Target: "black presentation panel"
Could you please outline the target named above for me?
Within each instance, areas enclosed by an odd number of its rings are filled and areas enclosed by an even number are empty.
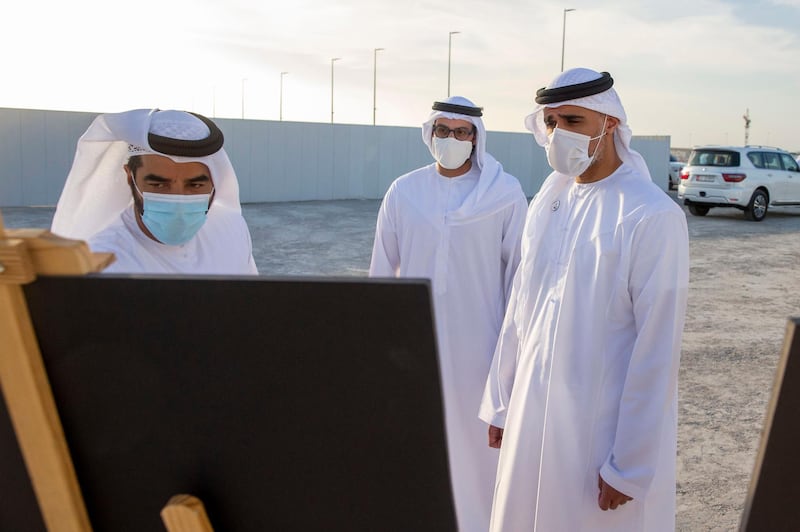
[[[758,453],[741,523],[741,530],[752,532],[768,531],[772,532],[800,530],[800,442],[800,317],[788,321],[783,349],[776,373],[775,382],[765,421]]]
[[[217,531],[312,531],[316,530],[447,531],[456,529],[451,499],[440,388],[428,282],[421,281],[342,280],[87,276],[41,278],[24,290],[94,530],[100,531],[163,531],[159,511],[173,494],[188,493],[201,498]],[[44,529],[4,407],[0,400],[0,530],[34,531]]]

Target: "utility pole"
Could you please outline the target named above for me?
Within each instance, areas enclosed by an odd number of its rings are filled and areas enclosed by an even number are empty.
[[[342,58],[335,57],[337,58],[331,58],[331,124],[335,123],[334,122],[334,63]]]
[[[566,17],[567,13],[577,9],[571,8],[565,8],[563,11],[562,34],[562,41],[561,64],[561,73],[564,69],[564,59],[565,39]]]
[[[376,123],[376,108],[377,110],[376,101],[377,74],[377,52],[385,50],[382,48],[375,48],[373,55],[373,125],[377,124]]]
[[[451,69],[451,60],[452,40],[452,36],[461,33],[458,31],[450,31],[448,37],[448,62],[447,85],[447,95],[449,98],[450,94]]]
[[[283,116],[282,112],[283,106],[283,78],[286,74],[290,73],[288,72],[284,71],[280,73],[280,82],[279,105],[279,120],[282,121],[282,116]]]
[[[244,119],[245,115],[245,86],[246,78],[242,78],[241,83],[241,118]]]

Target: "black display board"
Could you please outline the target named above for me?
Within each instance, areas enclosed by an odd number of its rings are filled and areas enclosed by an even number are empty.
[[[159,511],[173,494],[188,493],[200,498],[216,531],[311,531],[320,530],[443,531],[456,530],[449,479],[442,406],[429,287],[427,281],[330,280],[247,278],[198,278],[85,276],[40,278],[24,290],[92,526],[97,531],[163,531]],[[0,530],[40,530],[44,529],[4,405],[0,405]]]
[[[767,531],[774,532],[800,530],[800,441],[800,318],[793,318],[788,321],[784,344],[765,421],[758,453],[741,523],[740,531],[757,532]]]

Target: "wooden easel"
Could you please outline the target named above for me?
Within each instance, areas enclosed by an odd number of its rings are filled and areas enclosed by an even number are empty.
[[[57,237],[46,230],[28,229],[5,230],[0,213],[0,384],[44,522],[48,530],[59,532],[82,532],[91,530],[91,526],[48,379],[21,285],[33,282],[37,275],[79,275],[101,271],[114,260],[113,254],[92,253],[84,242]],[[189,495],[176,495],[169,500],[161,512],[162,521],[170,532],[209,532],[213,530],[201,501]]]

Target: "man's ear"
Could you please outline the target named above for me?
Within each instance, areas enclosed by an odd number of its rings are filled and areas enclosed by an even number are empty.
[[[607,134],[613,132],[619,125],[620,121],[618,118],[608,115],[607,114],[606,129]]]
[[[126,174],[126,177],[128,185],[131,186],[132,184],[132,172],[130,169],[128,164],[123,165],[123,167]]]

